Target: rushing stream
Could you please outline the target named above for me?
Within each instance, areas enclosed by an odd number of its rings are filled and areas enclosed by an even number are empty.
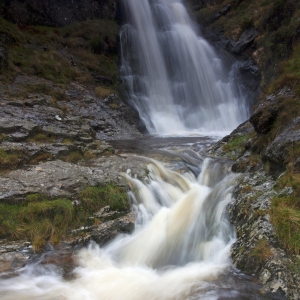
[[[136,218],[135,229],[131,235],[121,235],[103,248],[93,243],[87,248],[79,250],[75,255],[76,266],[70,279],[64,279],[62,266],[43,263],[43,256],[18,271],[13,277],[0,279],[0,294],[2,300],[29,299],[86,299],[121,300],[210,299],[269,299],[259,295],[259,287],[253,281],[233,268],[229,258],[230,247],[235,239],[235,230],[226,217],[225,208],[232,199],[232,191],[239,175],[231,173],[229,162],[203,157],[200,151],[204,146],[213,142],[210,138],[149,138],[137,141],[135,151],[141,154],[164,157],[164,165],[149,157],[148,174],[144,179],[138,179],[129,170],[123,176],[131,190],[129,194]],[[133,152],[132,141],[115,141],[114,146],[118,149],[126,149],[126,144],[131,146],[126,155]],[[150,139],[155,146],[150,153],[145,150]]]

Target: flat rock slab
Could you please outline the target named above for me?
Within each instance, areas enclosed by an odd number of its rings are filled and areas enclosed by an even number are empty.
[[[91,162],[89,166],[70,163],[59,160],[45,162],[35,166],[32,166],[27,169],[18,169],[2,175],[0,178],[0,202],[21,202],[29,194],[38,193],[42,193],[52,198],[63,197],[74,199],[76,195],[83,187],[113,182],[118,184],[122,184],[120,173],[125,172],[130,168],[132,174],[141,177],[145,175],[146,165],[150,162],[145,158],[132,156],[126,157],[114,156],[98,158]]]

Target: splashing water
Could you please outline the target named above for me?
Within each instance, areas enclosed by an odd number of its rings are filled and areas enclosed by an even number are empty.
[[[229,249],[235,238],[234,230],[228,221],[224,213],[225,206],[231,201],[231,194],[237,175],[232,174],[225,165],[206,159],[202,165],[200,176],[196,177],[191,173],[180,174],[165,168],[159,163],[154,160],[148,167],[149,173],[147,179],[143,182],[128,175],[123,174],[131,188],[130,196],[136,216],[136,229],[132,235],[121,235],[103,249],[93,243],[86,249],[80,250],[77,255],[78,267],[74,270],[75,278],[69,281],[63,280],[58,268],[53,266],[29,265],[19,272],[17,277],[0,281],[0,292],[2,300],[15,299],[121,299],[125,300],[156,299],[190,299],[197,288],[197,295],[201,295],[201,299],[217,299],[216,281],[220,275],[225,272],[230,265],[229,260]]]
[[[124,0],[123,5],[127,14],[128,22],[122,29],[120,34],[122,59],[121,74],[129,92],[129,98],[139,114],[149,133],[154,134],[172,134],[182,132],[195,132],[213,135],[217,132],[223,134],[234,129],[241,123],[247,119],[249,112],[246,104],[246,100],[233,82],[230,73],[225,71],[221,61],[213,49],[204,39],[200,37],[184,6],[180,0]]]

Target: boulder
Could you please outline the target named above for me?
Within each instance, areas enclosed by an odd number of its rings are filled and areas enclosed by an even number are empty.
[[[238,41],[237,42],[231,41],[231,52],[237,54],[241,54],[241,53],[252,45],[256,37],[258,37],[259,33],[258,32],[254,27],[249,27],[251,28],[247,28],[241,35]]]
[[[278,135],[276,137],[268,146],[264,151],[263,154],[264,159],[268,160],[278,165],[282,165],[283,166],[287,164],[291,160],[290,152],[295,144],[300,142],[300,116],[288,124],[286,128]],[[299,160],[295,160],[294,164],[296,168],[299,168]]]
[[[265,134],[270,131],[273,125],[277,118],[280,109],[280,105],[286,98],[290,97],[294,97],[294,93],[290,89],[286,87],[279,91],[278,93],[270,95],[260,101],[256,107],[253,114],[250,118],[250,121],[254,128],[257,133]]]

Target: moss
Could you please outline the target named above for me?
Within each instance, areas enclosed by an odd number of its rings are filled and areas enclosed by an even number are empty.
[[[66,236],[70,230],[88,224],[88,217],[97,210],[105,206],[110,205],[112,209],[124,212],[129,211],[129,203],[126,191],[121,187],[111,184],[107,185],[94,187],[87,187],[80,192],[78,196],[80,200],[80,204],[74,206],[69,199],[49,199],[45,194],[34,194],[28,195],[22,204],[0,204],[0,238],[4,237],[9,238],[28,238],[33,244],[34,250],[40,251],[47,241],[54,243],[58,242]]]
[[[79,23],[75,23],[60,29],[38,26],[29,26],[22,28],[0,18],[0,26],[1,30],[7,38],[5,40],[5,46],[8,51],[8,67],[5,71],[5,81],[12,82],[17,74],[22,73],[30,76],[34,75],[54,82],[60,84],[68,83],[76,79],[85,83],[94,83],[94,80],[90,72],[98,73],[104,76],[108,76],[112,78],[115,85],[119,84],[118,80],[117,53],[118,52],[117,45],[118,27],[115,21],[109,20],[91,20]]]
[[[300,254],[300,187],[300,174],[295,174],[290,172],[286,172],[283,176],[280,177],[275,188],[279,191],[285,187],[292,187],[294,192],[290,195],[276,196],[272,201],[272,205],[270,210],[271,222],[275,227],[277,236],[284,247],[291,253]]]
[[[287,60],[282,61],[280,65],[280,76],[268,87],[267,91],[268,93],[272,93],[286,86],[290,87],[299,97],[300,95],[300,44],[295,47],[295,48],[291,57]]]
[[[258,264],[261,265],[265,263],[266,263],[267,260],[273,256],[273,253],[270,248],[268,241],[264,239],[260,239],[262,240],[259,240],[255,248],[249,253],[249,257],[255,259]]]
[[[45,133],[38,133],[32,136],[27,139],[28,142],[43,143],[52,143],[54,140],[55,139],[51,136]]]
[[[74,163],[76,163],[82,160],[83,158],[83,157],[82,153],[77,151],[74,151],[72,152],[67,155],[63,157],[61,157],[61,159],[67,162]]]
[[[276,234],[281,244],[291,253],[300,255],[300,225],[300,212],[299,205],[297,208],[294,203],[297,202],[293,196],[286,196],[284,197],[277,197],[273,199],[272,203],[272,207],[270,211],[271,221],[274,226],[276,230]]]
[[[44,162],[49,160],[53,160],[54,158],[52,154],[51,153],[43,152],[45,153],[41,153],[35,156],[30,160],[30,164],[38,164],[40,162]]]
[[[13,167],[17,165],[19,160],[19,156],[17,154],[11,153],[8,152],[2,149],[0,149],[0,169],[10,168]]]
[[[243,152],[245,148],[245,144],[249,137],[249,135],[245,135],[241,136],[236,136],[231,140],[222,146],[222,150],[226,153],[227,157],[233,160],[235,160],[242,155],[242,151]]]
[[[97,156],[91,151],[85,151],[84,154],[84,158],[88,160],[93,159]]]
[[[80,192],[79,197],[80,199],[88,209],[96,210],[108,205],[114,210],[125,211],[129,211],[129,204],[128,197],[126,191],[122,187],[111,184],[110,185],[90,187],[86,188]]]
[[[52,240],[63,237],[67,229],[73,221],[74,210],[71,201],[64,199],[58,199],[51,201],[46,201],[46,197],[35,195],[27,199],[26,204],[18,205],[0,204],[0,237],[21,238],[29,238],[33,243],[34,250],[40,250],[47,240]]]
[[[101,99],[103,99],[114,93],[115,93],[115,91],[107,87],[99,86],[95,88],[95,90],[96,96],[100,98]]]

